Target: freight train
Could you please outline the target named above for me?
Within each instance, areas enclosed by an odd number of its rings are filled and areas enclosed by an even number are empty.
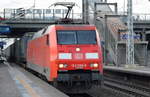
[[[92,85],[99,84],[102,82],[103,72],[103,61],[99,35],[97,31],[95,26],[91,25],[64,25],[58,24],[60,25],[56,25],[48,26],[34,34],[32,37],[28,38],[23,38],[29,41],[27,43],[27,41],[23,43],[22,44],[20,40],[20,45],[19,44],[16,49],[17,54],[19,52],[23,54],[22,51],[26,52],[26,56],[22,56],[25,58],[22,58],[16,54],[15,58],[22,60],[26,59],[26,68],[28,68],[40,74],[46,78],[48,82],[56,83],[54,84],[63,83],[67,84],[68,87],[75,86],[80,87],[77,85],[85,86],[87,85],[91,87]],[[23,46],[27,49],[19,50],[18,46],[22,45],[27,45],[27,47]]]
[[[18,38],[14,41],[16,42],[12,44],[4,50],[4,52],[6,59],[10,62],[14,62],[26,64],[26,54],[27,44],[28,42],[32,37],[35,32],[29,32],[27,33],[22,37],[20,39]]]

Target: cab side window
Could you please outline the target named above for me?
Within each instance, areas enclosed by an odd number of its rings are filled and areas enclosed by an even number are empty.
[[[49,35],[46,35],[46,45],[47,45],[51,44],[49,42]]]

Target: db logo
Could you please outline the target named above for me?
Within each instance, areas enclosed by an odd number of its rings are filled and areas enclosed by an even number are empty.
[[[81,53],[76,53],[75,55],[75,59],[83,59],[83,54]]]

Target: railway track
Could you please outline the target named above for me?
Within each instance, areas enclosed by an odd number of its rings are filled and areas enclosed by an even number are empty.
[[[66,94],[70,97],[150,97],[150,87],[147,87],[141,84],[141,85],[136,83],[130,82],[127,81],[119,78],[120,79],[116,78],[112,78],[108,76],[105,76],[104,79],[104,87],[101,89],[99,89],[99,88],[94,91],[98,91],[98,90],[102,92],[103,93],[96,93],[95,95],[86,93],[82,94]],[[110,95],[109,96],[107,95],[103,95],[105,94],[109,94],[110,92]],[[105,89],[105,92],[108,92],[106,93],[104,93],[104,92]],[[113,93],[112,95],[111,93],[112,91]],[[106,90],[110,90],[111,91],[108,91]],[[122,96],[123,95],[125,96]]]
[[[124,81],[126,80],[122,81],[124,80],[119,80],[111,78],[109,78],[105,77],[104,80],[104,86],[107,88],[111,89],[112,91],[116,91],[127,95],[133,97],[150,97],[150,87],[143,86],[132,82]]]

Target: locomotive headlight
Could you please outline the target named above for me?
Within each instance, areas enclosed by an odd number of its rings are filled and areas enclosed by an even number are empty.
[[[97,68],[95,67],[98,67],[98,65],[99,64],[95,63],[94,62],[93,67]]]
[[[72,53],[59,53],[58,58],[61,59],[72,59]]]
[[[80,51],[80,48],[76,48],[76,51]]]
[[[67,66],[67,64],[59,64],[59,68],[66,68]]]
[[[59,64],[59,68],[63,68],[64,67],[63,64]]]
[[[98,66],[98,64],[96,63],[92,64],[91,63],[91,67],[97,68]]]

